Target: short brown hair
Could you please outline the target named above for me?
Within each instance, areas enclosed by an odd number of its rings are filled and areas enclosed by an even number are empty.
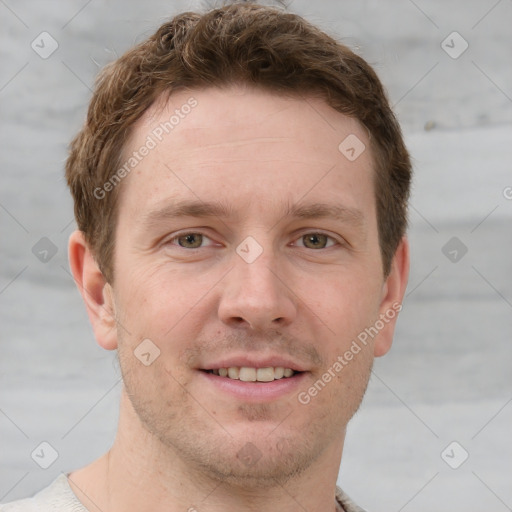
[[[391,109],[380,81],[371,67],[348,48],[297,15],[276,8],[250,3],[234,3],[202,14],[185,12],[165,23],[151,36],[102,70],[98,77],[85,124],[70,145],[70,154],[66,164],[66,178],[74,199],[75,217],[107,281],[113,282],[114,274],[112,266],[119,185],[99,199],[95,190],[103,186],[121,165],[121,152],[134,124],[162,93],[170,94],[179,89],[212,87],[243,83],[275,92],[305,95],[318,94],[334,109],[359,121],[369,132],[375,168],[375,189],[378,229],[384,274],[388,275],[393,256],[407,226],[407,206],[411,176],[411,164],[398,123]]]

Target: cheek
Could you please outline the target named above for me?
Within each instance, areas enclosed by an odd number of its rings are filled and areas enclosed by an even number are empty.
[[[333,337],[345,339],[355,335],[374,321],[378,314],[382,289],[377,280],[351,269],[345,269],[338,275],[324,281],[324,286],[316,291],[309,288],[304,296],[305,301],[323,322],[328,331]]]
[[[165,357],[160,357],[147,367],[133,355],[133,349],[125,344],[119,347],[119,357],[124,385],[133,407],[139,418],[151,432],[156,434],[168,431],[173,426],[173,421],[181,416],[190,414],[190,403],[187,390],[187,376],[182,375],[175,369],[171,374],[166,367]]]
[[[206,320],[207,308],[210,298],[207,293],[216,281],[211,276],[189,275],[183,270],[172,269],[169,264],[155,264],[145,267],[142,263],[133,265],[132,271],[127,273],[130,279],[123,279],[117,291],[119,307],[118,312],[120,320],[125,328],[125,341],[129,341],[132,346],[139,343],[145,338],[150,338],[163,353],[171,348],[175,352],[180,350],[180,339],[189,340],[197,334]]]
[[[325,435],[337,435],[340,428],[348,423],[359,407],[367,387],[371,370],[373,358],[370,348],[366,347],[348,362],[328,365],[320,374],[316,375],[310,386],[302,390],[297,399],[307,413],[309,423],[317,423]]]

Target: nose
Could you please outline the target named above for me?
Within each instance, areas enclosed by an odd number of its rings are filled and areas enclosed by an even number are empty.
[[[297,314],[297,298],[293,292],[293,287],[282,271],[280,271],[274,256],[266,251],[250,264],[237,254],[234,254],[234,268],[229,272],[224,281],[225,285],[223,289],[218,311],[219,318],[222,322],[231,327],[245,327],[255,330],[285,327],[293,322]]]

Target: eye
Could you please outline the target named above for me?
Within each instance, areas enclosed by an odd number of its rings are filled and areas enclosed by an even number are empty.
[[[337,241],[333,238],[328,235],[323,233],[314,232],[312,233],[308,233],[304,235],[298,239],[302,242],[302,246],[299,242],[298,246],[305,247],[311,249],[324,249],[336,245]]]
[[[176,236],[169,240],[170,245],[177,245],[183,248],[190,249],[196,249],[201,247],[204,241],[212,241],[207,237],[201,233],[189,232],[191,233],[186,233]]]

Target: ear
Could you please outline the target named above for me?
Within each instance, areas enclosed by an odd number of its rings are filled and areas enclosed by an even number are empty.
[[[106,350],[113,350],[117,348],[117,333],[115,317],[115,308],[112,287],[107,282],[86,242],[83,231],[74,231],[70,237],[68,247],[69,260],[72,273],[75,281],[84,301],[91,324],[98,344]]]
[[[375,339],[374,350],[374,356],[378,357],[387,353],[391,347],[395,328],[399,312],[402,308],[402,302],[406,289],[409,273],[409,246],[407,238],[403,237],[396,251],[391,264],[390,272],[385,281],[383,287],[382,299],[379,310],[379,319],[384,325]]]

